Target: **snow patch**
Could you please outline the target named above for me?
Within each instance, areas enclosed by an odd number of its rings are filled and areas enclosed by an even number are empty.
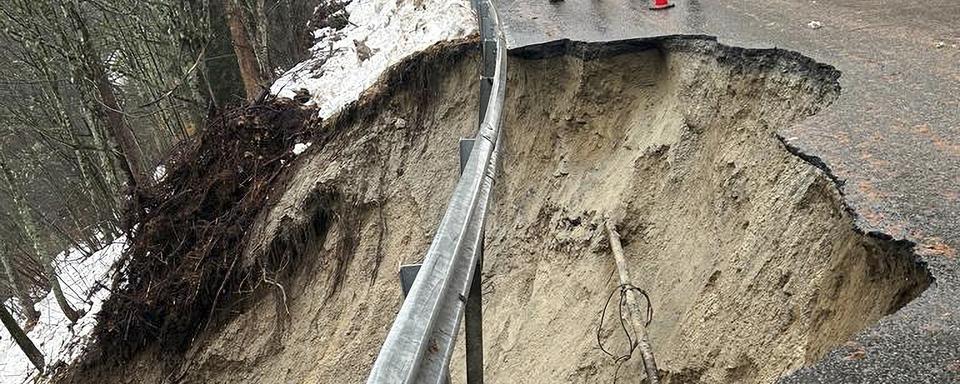
[[[27,335],[44,355],[47,369],[61,363],[70,364],[83,352],[87,345],[103,302],[109,297],[110,293],[107,288],[110,283],[111,272],[126,246],[126,237],[120,237],[107,246],[88,257],[78,250],[72,249],[59,255],[57,259],[58,273],[65,296],[73,307],[84,314],[72,327],[58,305],[52,291],[35,305],[40,314],[39,322]],[[5,328],[0,327],[0,384],[16,384],[37,381],[38,373],[29,360],[12,338]],[[11,308],[12,301],[3,304]]]
[[[154,171],[154,178],[155,182],[160,182],[164,178],[166,174],[166,170],[165,166],[162,164],[156,167]]]
[[[296,143],[292,151],[294,155],[299,155],[308,149],[312,144],[313,143],[308,142],[306,143]]]
[[[317,30],[314,34],[319,40],[312,49],[313,57],[295,66],[280,77],[272,86],[271,92],[281,97],[294,97],[302,87],[309,92],[311,97],[308,103],[318,105],[320,117],[325,118],[337,112],[345,105],[357,99],[362,92],[374,84],[384,70],[408,56],[441,41],[462,38],[476,32],[476,22],[469,0],[425,0],[419,1],[399,0],[353,0],[345,8],[350,17],[347,26],[337,32],[328,27]]]

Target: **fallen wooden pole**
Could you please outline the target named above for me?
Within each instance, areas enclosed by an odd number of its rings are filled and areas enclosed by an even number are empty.
[[[639,294],[637,290],[628,288],[633,287],[630,279],[627,265],[619,235],[614,226],[609,220],[606,220],[605,225],[609,239],[610,246],[614,256],[620,279],[621,289],[626,289],[626,299],[628,310],[628,315],[636,333],[636,347],[640,352],[643,361],[649,384],[659,384],[659,380],[658,371],[652,349],[647,336],[643,315],[646,312],[641,310],[638,297]]]

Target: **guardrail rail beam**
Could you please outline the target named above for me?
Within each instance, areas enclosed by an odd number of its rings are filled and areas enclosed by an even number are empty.
[[[368,376],[367,383],[419,383],[440,384],[447,380],[448,366],[465,307],[470,307],[467,324],[468,383],[482,383],[482,317],[479,285],[484,227],[498,162],[506,81],[506,48],[495,7],[490,0],[474,0],[481,26],[482,58],[480,84],[480,124],[466,160],[461,160],[462,173],[432,242]]]

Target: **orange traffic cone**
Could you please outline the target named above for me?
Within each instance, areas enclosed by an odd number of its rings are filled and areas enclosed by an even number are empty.
[[[653,0],[653,4],[650,7],[651,10],[660,10],[670,8],[674,6],[674,4],[670,3],[669,0]]]

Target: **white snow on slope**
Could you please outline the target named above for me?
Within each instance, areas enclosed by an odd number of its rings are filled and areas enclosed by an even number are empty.
[[[306,143],[296,143],[292,151],[294,155],[299,155],[308,149],[312,144],[313,143],[308,142]]]
[[[51,367],[61,361],[68,364],[77,358],[83,351],[89,341],[90,334],[96,322],[96,314],[100,311],[102,303],[109,295],[109,291],[103,287],[110,285],[111,269],[125,247],[125,237],[121,237],[85,259],[82,253],[74,249],[58,256],[59,275],[64,294],[73,307],[84,312],[79,321],[70,328],[68,320],[60,309],[53,294],[50,293],[35,305],[40,314],[39,323],[27,334],[44,355],[46,366]],[[0,327],[0,384],[18,384],[35,380],[39,374],[4,327]],[[8,301],[7,309],[12,307]]]
[[[325,118],[337,112],[345,105],[357,99],[361,93],[375,83],[384,70],[408,56],[441,41],[465,37],[477,31],[476,22],[469,0],[353,0],[345,7],[349,15],[349,24],[340,31],[325,28],[315,31],[314,35],[319,41],[312,49],[313,57],[295,66],[280,77],[272,86],[271,92],[282,97],[293,97],[295,91],[305,87],[312,97],[308,104],[317,104],[320,117]],[[369,58],[361,59],[368,54]]]

